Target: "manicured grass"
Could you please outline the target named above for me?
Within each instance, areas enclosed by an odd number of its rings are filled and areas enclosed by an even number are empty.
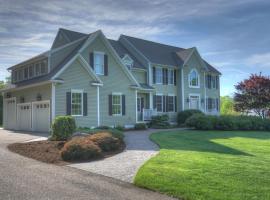
[[[152,134],[151,139],[159,145],[161,149],[159,154],[155,157],[149,160],[139,171],[135,179],[136,186],[144,187],[184,199],[193,200],[270,200],[270,132],[220,131],[172,131],[170,132],[161,132]]]

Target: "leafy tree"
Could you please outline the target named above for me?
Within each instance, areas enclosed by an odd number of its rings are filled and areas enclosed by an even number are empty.
[[[234,107],[235,103],[233,98],[229,96],[222,96],[221,99],[221,105],[220,110],[221,114],[226,115],[235,115],[239,114],[239,113],[235,111]]]
[[[234,95],[235,106],[235,110],[241,112],[247,113],[254,112],[258,115],[262,117],[265,117],[270,107],[270,78],[266,76],[264,76],[260,73],[259,75],[255,74],[251,74],[249,78],[242,81],[235,86],[236,90],[235,97]]]

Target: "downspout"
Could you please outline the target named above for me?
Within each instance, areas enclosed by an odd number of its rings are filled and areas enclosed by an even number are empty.
[[[55,84],[57,83],[52,83],[52,88],[51,93],[52,91],[51,96],[51,123],[52,123],[55,117]]]
[[[100,96],[99,87],[100,86],[97,86],[97,126],[100,126],[100,99],[99,94]]]
[[[184,107],[185,102],[184,101],[185,97],[184,99],[184,76],[183,71],[184,73],[183,69],[184,65],[181,70],[181,77],[182,81],[181,79],[182,85],[181,83],[182,89],[182,112],[185,108]]]
[[[137,123],[138,122],[138,118],[137,107],[137,88],[135,91],[135,115],[136,119],[135,122]]]

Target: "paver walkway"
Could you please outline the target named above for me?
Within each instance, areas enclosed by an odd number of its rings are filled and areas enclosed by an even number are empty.
[[[131,131],[125,132],[125,137],[126,149],[121,153],[111,157],[101,160],[84,163],[72,164],[68,166],[80,169],[99,174],[118,179],[128,182],[132,183],[134,178],[139,168],[149,159],[157,154],[159,150],[158,146],[149,140],[149,135],[154,132],[157,132],[158,130],[153,129],[149,129],[145,131]]]

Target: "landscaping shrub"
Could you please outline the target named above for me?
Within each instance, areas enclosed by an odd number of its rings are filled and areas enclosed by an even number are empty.
[[[97,145],[87,137],[75,137],[73,138],[65,144],[61,151],[61,155],[63,160],[68,161],[73,161],[80,160],[80,161],[84,160],[88,160],[100,157],[102,156],[101,151],[101,150],[98,145]]]
[[[111,127],[102,125],[102,126],[97,127],[94,129],[99,129],[104,130],[111,129]]]
[[[111,129],[92,129],[86,132],[89,134],[94,134],[102,132],[107,132],[111,133],[113,137],[117,138],[122,141],[123,141],[124,137],[124,136],[123,132],[116,129],[115,129],[109,128]]]
[[[55,118],[52,124],[52,135],[51,139],[54,140],[66,140],[74,133],[76,129],[76,125],[75,120],[72,116],[59,116]]]
[[[121,148],[121,143],[119,139],[112,136],[112,134],[107,132],[101,132],[99,133],[94,134],[88,137],[92,141],[102,149],[102,151],[107,152],[111,151],[115,151]]]
[[[147,125],[144,123],[137,123],[136,125],[135,123],[134,129],[137,130],[146,130],[147,129]]]
[[[185,110],[178,113],[177,117],[177,121],[178,125],[180,125],[184,124],[186,120],[194,114],[202,113],[202,111],[194,109],[188,109],[190,110]]]
[[[170,126],[169,121],[168,123],[169,118],[168,115],[159,115],[157,116],[153,116],[150,122],[150,126],[154,128],[169,128]]]
[[[251,116],[233,116],[227,115],[217,116],[213,116],[201,114],[195,114],[193,115],[187,119],[185,125],[189,127],[192,127],[199,130],[270,130],[270,120],[268,119],[263,119],[259,117]]]
[[[125,129],[123,126],[119,125],[118,125],[114,128],[120,131],[124,131]]]

